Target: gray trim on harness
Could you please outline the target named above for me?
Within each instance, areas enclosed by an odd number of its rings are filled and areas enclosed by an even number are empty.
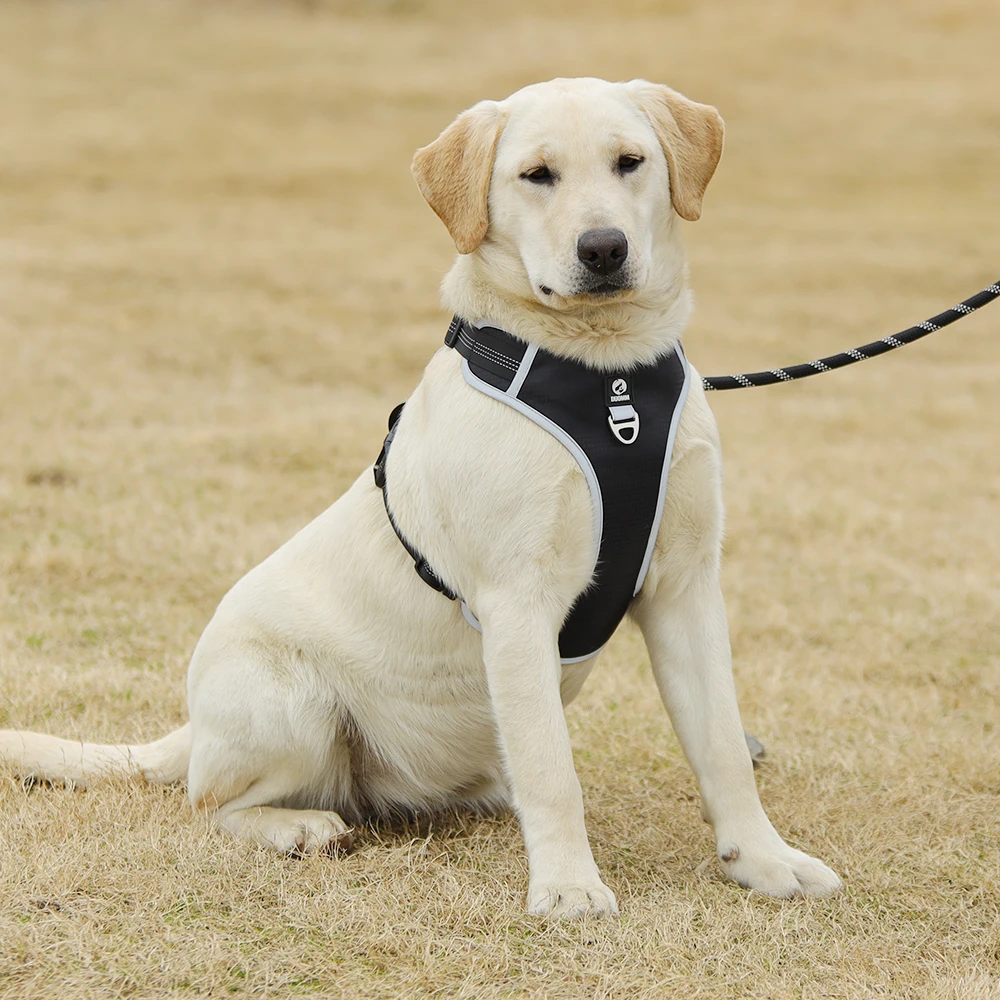
[[[574,439],[555,423],[516,397],[527,376],[537,352],[537,346],[530,345],[521,361],[518,371],[509,389],[505,392],[478,378],[472,371],[467,360],[462,358],[462,375],[468,384],[490,397],[510,406],[554,436],[573,456],[584,475],[591,495],[598,554],[603,533],[603,502],[599,483],[595,470],[586,455]],[[463,599],[462,611],[467,622],[480,632],[482,627],[473,613]],[[597,655],[604,646],[586,655],[559,660],[564,664],[581,662]]]
[[[685,354],[678,343],[677,353],[683,364],[684,370],[684,383],[672,419],[665,450],[666,459],[663,463],[657,503],[657,510],[649,538],[646,551],[633,594],[637,595],[642,588],[651,560],[663,513],[670,466],[678,427],[691,384],[691,368]]]
[[[593,466],[580,446],[557,424],[516,397],[493,386],[476,376],[472,371],[467,360],[463,358],[462,365],[462,373],[466,382],[481,392],[510,406],[553,435],[573,455],[585,477],[591,493],[594,521],[599,552],[600,541],[603,536],[603,502],[599,482]],[[533,351],[530,358],[526,352],[521,368],[529,368],[534,357]],[[524,375],[519,371],[516,380],[519,389],[527,374],[525,369]]]
[[[507,391],[510,396],[517,397],[518,394],[531,368],[533,362],[538,350],[538,346],[534,344],[529,344],[514,378]]]

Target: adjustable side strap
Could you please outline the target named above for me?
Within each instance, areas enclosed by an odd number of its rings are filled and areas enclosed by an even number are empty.
[[[385,439],[380,454],[373,467],[375,485],[381,489],[384,503],[390,525],[404,548],[414,562],[414,568],[417,574],[428,586],[444,595],[450,600],[457,600],[457,595],[448,588],[433,571],[423,556],[408,542],[395,521],[389,504],[385,470],[389,448],[395,435],[399,420],[405,404],[401,403],[394,408],[390,415],[388,423],[389,431]]]

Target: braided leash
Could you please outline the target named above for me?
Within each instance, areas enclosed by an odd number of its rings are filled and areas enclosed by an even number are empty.
[[[746,374],[706,377],[702,379],[705,390],[722,390],[762,386],[791,381],[850,365],[885,353],[913,342],[952,323],[1000,297],[1000,280],[955,306],[932,318],[898,333],[841,353],[804,364]]]

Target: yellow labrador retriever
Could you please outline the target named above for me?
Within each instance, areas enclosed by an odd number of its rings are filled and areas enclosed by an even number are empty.
[[[0,732],[0,754],[24,775],[83,783],[103,773],[133,771],[160,783],[186,779],[194,808],[213,811],[224,830],[281,852],[308,853],[349,843],[351,823],[392,810],[515,807],[531,864],[527,904],[533,914],[575,917],[616,913],[615,894],[602,882],[589,845],[563,708],[578,693],[596,658],[561,665],[556,642],[564,617],[594,575],[597,543],[587,482],[572,455],[553,435],[464,382],[457,353],[443,348],[434,355],[402,414],[388,463],[396,521],[436,571],[473,608],[482,633],[469,627],[460,607],[423,584],[390,524],[369,468],[337,502],[236,584],[225,597],[194,651],[188,678],[190,724],[148,746],[102,746],[24,732]],[[461,115],[412,161],[419,188],[451,233],[460,254],[442,286],[448,309],[474,322],[486,320],[529,344],[603,371],[651,363],[676,347],[692,310],[678,219],[695,220],[722,150],[723,124],[717,112],[662,85],[562,79],[527,87],[501,102],[484,101]],[[717,427],[695,376],[677,430],[663,512],[643,587],[628,609],[645,637],[660,694],[698,781],[724,873],[744,886],[776,896],[828,895],[842,884],[833,870],[783,842],[760,805],[735,696],[719,566],[723,514]],[[628,259],[613,283],[596,284],[580,248],[582,233],[617,232],[611,252]]]

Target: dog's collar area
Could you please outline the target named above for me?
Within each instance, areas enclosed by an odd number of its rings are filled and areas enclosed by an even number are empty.
[[[505,393],[517,396],[535,349],[502,330],[489,326],[476,327],[459,316],[454,316],[445,335],[444,345],[454,349],[476,368],[478,376]],[[604,376],[604,402],[607,409],[607,424],[615,440],[623,445],[632,445],[639,439],[640,419],[634,394],[633,378],[627,372]],[[564,361],[568,366],[575,366],[576,362]]]
[[[522,364],[533,350],[528,344],[497,328],[489,326],[476,327],[460,317],[454,316],[445,337],[445,345],[455,350],[475,367],[489,384],[504,392],[512,391],[516,394],[519,374]]]

